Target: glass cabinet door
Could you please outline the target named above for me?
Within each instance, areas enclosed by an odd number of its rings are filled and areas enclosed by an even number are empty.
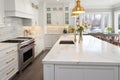
[[[65,13],[65,24],[69,24],[69,13]]]
[[[47,24],[51,24],[51,13],[47,13]]]

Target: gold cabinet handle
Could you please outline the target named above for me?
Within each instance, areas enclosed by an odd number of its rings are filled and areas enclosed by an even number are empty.
[[[16,69],[14,68],[12,69],[8,72],[5,74],[8,75],[14,71]]]
[[[9,53],[15,52],[15,50],[11,50],[11,51],[6,52],[6,54],[11,54]]]
[[[15,60],[15,58],[12,58],[12,59],[6,62],[6,64],[10,64],[9,63]]]

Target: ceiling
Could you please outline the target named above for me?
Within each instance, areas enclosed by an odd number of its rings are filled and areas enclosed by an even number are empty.
[[[120,0],[81,0],[81,5],[85,7],[86,8],[103,8],[101,7],[106,8],[111,8],[112,6],[117,4],[120,3]],[[58,0],[60,1],[54,0],[40,0],[38,1],[43,1],[47,3],[57,4],[61,3],[65,4],[63,3],[69,3],[73,5],[74,5],[76,0]]]

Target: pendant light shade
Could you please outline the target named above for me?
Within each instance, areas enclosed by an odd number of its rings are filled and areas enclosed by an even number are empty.
[[[72,13],[85,13],[85,9],[80,5],[80,0],[77,0],[76,2],[76,6],[73,8]]]
[[[78,13],[72,13],[71,16],[73,17],[77,17],[81,15]]]

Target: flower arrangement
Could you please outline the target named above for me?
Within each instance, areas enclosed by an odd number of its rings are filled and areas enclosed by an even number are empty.
[[[77,31],[79,34],[79,43],[80,41],[81,39],[82,41],[82,33],[84,30],[84,26],[78,25],[77,26]]]

